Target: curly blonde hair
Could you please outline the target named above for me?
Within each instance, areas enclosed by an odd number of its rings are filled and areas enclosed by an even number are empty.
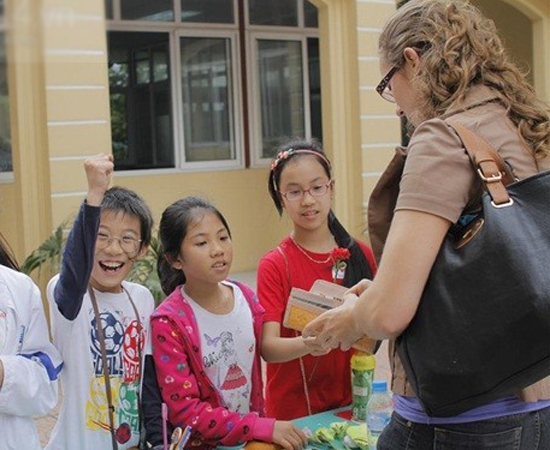
[[[521,137],[539,158],[550,155],[550,110],[547,104],[538,99],[533,88],[527,81],[524,74],[510,61],[493,21],[483,16],[480,11],[466,0],[412,0],[396,11],[385,25],[379,39],[379,53],[384,62],[398,67],[404,64],[403,50],[408,47],[414,48],[421,56],[420,68],[413,82],[424,101],[419,108],[423,120],[439,116],[463,101],[470,87],[474,85],[485,85],[497,91],[510,119],[517,127]]]

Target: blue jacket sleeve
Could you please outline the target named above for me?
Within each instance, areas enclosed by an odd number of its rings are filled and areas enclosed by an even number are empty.
[[[83,298],[87,290],[93,265],[95,244],[99,227],[101,208],[88,205],[83,201],[65,244],[60,272],[59,280],[54,289],[54,298],[60,312],[67,320],[74,320],[81,309]]]

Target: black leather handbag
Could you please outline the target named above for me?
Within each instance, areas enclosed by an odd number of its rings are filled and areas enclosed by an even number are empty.
[[[474,166],[485,185],[486,191],[482,197],[482,211],[457,235],[447,235],[435,261],[416,314],[408,328],[397,340],[397,350],[409,381],[429,416],[444,417],[453,416],[495,400],[515,393],[550,374],[550,172],[541,173],[517,182],[510,179],[503,161],[494,149],[481,137],[459,124],[448,122],[460,136]]]

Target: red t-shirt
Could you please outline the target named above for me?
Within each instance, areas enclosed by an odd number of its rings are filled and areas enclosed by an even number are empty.
[[[336,349],[326,355],[319,357],[308,355],[298,359],[283,363],[267,363],[266,398],[267,416],[282,420],[289,420],[308,415],[307,401],[305,391],[307,386],[312,414],[351,404],[350,360],[353,350],[346,352]],[[315,263],[305,256],[291,239],[287,237],[280,244],[288,262],[288,271],[284,256],[277,248],[269,252],[260,260],[257,276],[257,288],[260,301],[265,309],[264,322],[274,322],[282,323],[290,290],[289,277],[293,287],[309,290],[314,282],[319,279],[332,281],[332,263],[328,253],[321,254],[306,252],[317,261],[329,260],[324,263]],[[374,274],[375,264],[372,252],[364,243],[358,242],[366,257]],[[300,334],[281,325],[281,337],[294,337]]]

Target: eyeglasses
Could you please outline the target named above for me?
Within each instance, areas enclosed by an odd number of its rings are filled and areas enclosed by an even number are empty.
[[[136,254],[139,250],[140,245],[142,241],[131,236],[126,235],[121,237],[112,236],[107,233],[103,232],[99,232],[97,236],[96,243],[96,249],[102,250],[110,247],[115,239],[118,243],[119,247],[128,255],[132,255]]]
[[[324,184],[315,185],[307,189],[293,189],[286,192],[279,192],[286,200],[291,202],[301,200],[306,192],[313,197],[322,197],[327,193],[329,188],[332,184],[332,180],[330,180]]]
[[[375,89],[382,98],[390,102],[395,103],[395,98],[389,86],[388,85],[390,81],[394,75],[400,67],[398,66],[393,66],[382,79]]]

